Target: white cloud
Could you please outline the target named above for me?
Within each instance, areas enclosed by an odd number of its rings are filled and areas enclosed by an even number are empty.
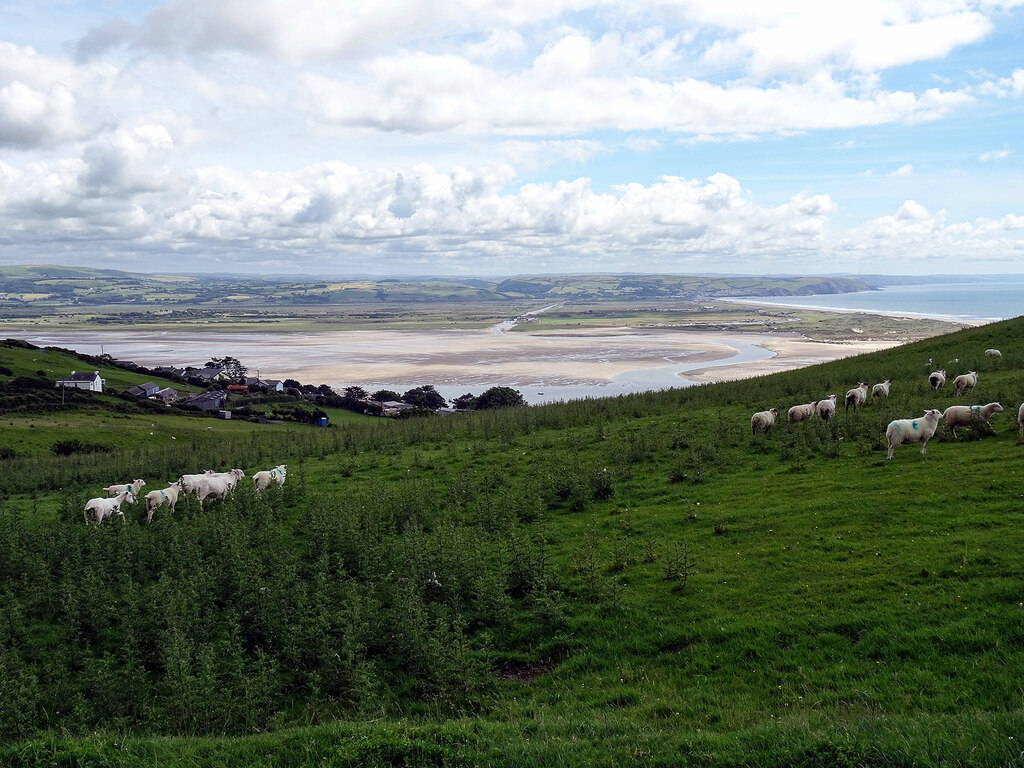
[[[987,162],[1004,159],[1010,155],[1009,150],[1004,149],[1002,150],[994,150],[986,152],[979,156],[979,161],[983,162]]]
[[[888,175],[896,177],[910,177],[914,175],[914,166],[911,164],[905,164]]]

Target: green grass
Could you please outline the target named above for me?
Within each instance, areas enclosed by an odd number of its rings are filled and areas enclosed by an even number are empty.
[[[189,434],[186,446],[133,442],[110,454],[7,463],[0,484],[7,497],[0,509],[0,726],[8,741],[0,750],[3,765],[761,765],[1018,765],[1024,737],[1024,606],[1020,442],[1013,418],[1024,395],[1024,320],[1014,320],[771,377],[658,393],[448,418],[344,425],[336,428]],[[82,527],[80,505],[99,483],[126,476],[165,477],[215,464],[252,470],[289,463],[285,489],[256,498],[246,485],[234,499],[159,516],[153,525]],[[968,430],[956,441],[941,427],[926,456],[905,445],[887,463],[883,435],[887,421],[955,403],[950,392],[932,393],[925,378],[934,367],[982,372],[968,403],[1000,400],[1007,409],[989,429]],[[749,434],[752,411],[799,403],[891,376],[892,397],[826,423],[777,424],[767,436]],[[997,362],[980,354],[993,345],[1004,352]]]

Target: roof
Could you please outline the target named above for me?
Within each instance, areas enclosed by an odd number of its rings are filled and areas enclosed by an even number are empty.
[[[90,373],[78,372],[72,371],[71,375],[59,380],[64,381],[86,381],[91,382],[99,378],[99,372],[95,371]]]

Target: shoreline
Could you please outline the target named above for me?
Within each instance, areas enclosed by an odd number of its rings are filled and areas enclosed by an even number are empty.
[[[307,383],[326,383],[337,390],[356,385],[402,390],[427,384],[456,394],[497,385],[530,391],[530,402],[605,396],[738,379],[791,369],[899,345],[903,340],[849,340],[841,342],[814,341],[796,334],[608,328],[556,335],[523,333],[494,335],[489,330],[407,331],[327,331],[311,334],[289,333],[186,333],[119,330],[25,334],[25,338],[36,345],[65,347],[89,354],[105,353],[149,367],[164,365],[201,365],[213,357],[231,356],[240,360],[254,376],[279,379],[291,378]]]

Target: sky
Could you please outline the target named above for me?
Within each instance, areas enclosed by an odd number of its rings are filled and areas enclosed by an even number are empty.
[[[155,2],[120,0],[0,0],[0,264],[61,264],[148,272],[395,276],[418,275],[482,276],[598,272],[790,274],[1024,273],[1024,0],[627,0],[174,0]]]

